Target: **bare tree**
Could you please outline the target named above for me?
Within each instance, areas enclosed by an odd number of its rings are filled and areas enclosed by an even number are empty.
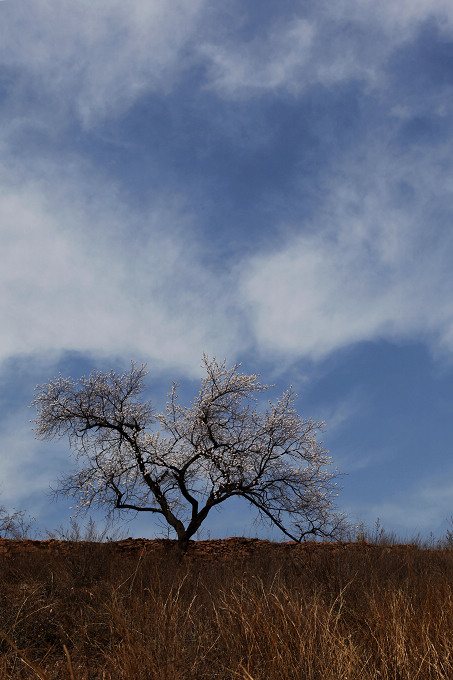
[[[259,383],[257,375],[246,375],[239,372],[240,364],[227,369],[225,361],[209,360],[204,354],[203,363],[208,375],[201,379],[201,388],[191,407],[183,407],[178,403],[177,384],[173,384],[164,413],[155,414],[149,401],[140,401],[147,367],[132,365],[130,371],[123,374],[95,372],[76,381],[61,376],[37,388],[33,404],[37,409],[35,433],[38,438],[68,437],[78,464],[77,471],[60,480],[56,493],[77,497],[78,512],[97,506],[108,508],[108,514],[130,510],[161,515],[177,534],[180,550],[185,551],[191,538],[197,531],[211,510],[232,497],[242,497],[255,508],[259,518],[274,524],[289,538],[299,541],[310,535],[333,536],[344,520],[332,510],[336,494],[335,474],[327,470],[332,461],[317,438],[323,423],[301,418],[294,409],[295,394],[290,388],[274,405],[269,401],[266,409],[259,409],[256,396],[270,387]]]
[[[18,539],[25,539],[29,538],[31,528],[35,522],[35,518],[30,516],[23,510],[14,510],[10,513],[4,506],[0,506],[0,534],[1,538]]]

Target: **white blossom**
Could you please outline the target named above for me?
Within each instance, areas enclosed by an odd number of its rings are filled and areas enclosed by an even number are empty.
[[[284,534],[298,541],[309,535],[331,536],[344,520],[333,511],[333,500],[336,496],[335,472],[330,472],[331,459],[318,437],[324,424],[300,417],[295,408],[296,396],[291,388],[263,411],[258,409],[257,396],[271,388],[259,382],[259,376],[242,374],[238,363],[230,368],[204,355],[203,360],[206,376],[201,379],[201,387],[191,406],[183,407],[178,402],[177,384],[173,383],[164,412],[155,414],[149,401],[140,401],[147,367],[132,365],[130,371],[120,374],[96,371],[75,381],[61,376],[37,388],[33,405],[37,410],[35,433],[38,438],[68,437],[78,465],[77,471],[61,480],[55,493],[77,496],[77,509],[85,511],[94,505],[107,508],[107,512],[146,511],[162,515],[176,532],[180,545],[184,549],[212,508],[234,496],[242,497],[254,507],[260,517],[278,526]]]

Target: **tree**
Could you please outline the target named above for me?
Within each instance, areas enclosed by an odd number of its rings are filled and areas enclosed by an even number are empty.
[[[30,516],[23,510],[14,510],[10,513],[4,506],[0,506],[0,534],[1,538],[18,539],[24,539],[28,538],[32,527],[35,522],[35,518]]]
[[[182,407],[178,402],[177,383],[173,383],[164,413],[155,413],[149,401],[140,401],[147,366],[137,367],[133,362],[129,372],[123,374],[95,372],[76,381],[61,376],[38,387],[32,405],[37,408],[35,433],[38,438],[47,440],[57,437],[68,437],[78,465],[77,471],[60,480],[56,493],[77,497],[77,512],[99,506],[108,509],[108,516],[125,511],[148,512],[163,517],[176,533],[180,548],[183,552],[211,510],[233,497],[242,497],[257,511],[258,517],[275,525],[289,538],[299,541],[310,535],[333,537],[344,519],[331,509],[336,492],[335,474],[327,470],[332,461],[316,437],[324,424],[299,417],[294,407],[296,396],[290,387],[274,405],[269,401],[267,409],[259,409],[256,395],[270,388],[258,382],[258,375],[240,374],[238,363],[227,370],[225,362],[210,360],[204,355],[203,362],[207,375],[201,379],[201,389],[190,407]]]

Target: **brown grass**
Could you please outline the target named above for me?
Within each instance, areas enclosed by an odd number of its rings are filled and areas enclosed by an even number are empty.
[[[373,546],[366,543],[287,545],[238,540],[194,543],[186,557],[179,561],[171,541],[141,542],[137,550],[119,550],[120,544],[74,544],[59,554],[50,547],[32,552],[22,549],[0,558],[0,678],[53,680],[234,680],[436,680],[453,678],[453,551],[445,549],[430,550],[407,546]]]

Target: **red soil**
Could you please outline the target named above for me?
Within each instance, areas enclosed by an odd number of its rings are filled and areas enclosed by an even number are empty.
[[[276,543],[255,538],[232,537],[225,539],[218,539],[195,541],[191,541],[185,559],[198,558],[202,557],[211,560],[225,560],[246,558],[251,555],[262,557],[274,557],[287,555],[291,552],[305,555],[320,551],[330,554],[337,554],[343,551],[401,551],[416,550],[415,546],[403,545],[386,546],[385,548],[364,542],[347,543],[343,542],[306,542],[299,544],[291,541],[282,543]],[[101,545],[84,542],[75,542],[52,539],[42,540],[24,540],[0,539],[0,557],[9,557],[22,553],[36,553],[54,555],[63,555],[90,546]],[[176,549],[177,541],[168,539],[127,538],[122,540],[105,544],[101,544],[109,547],[109,552],[133,555],[143,553],[150,553],[161,554]]]

